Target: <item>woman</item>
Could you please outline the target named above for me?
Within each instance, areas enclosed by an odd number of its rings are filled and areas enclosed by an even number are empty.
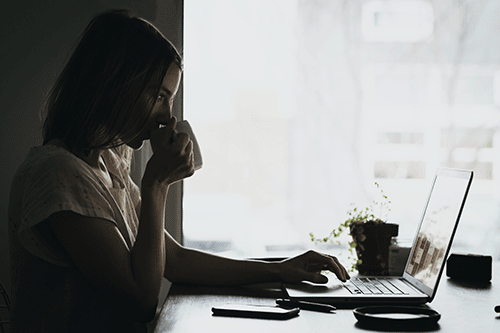
[[[171,139],[176,128],[176,119],[172,115],[172,104],[180,83],[182,71],[182,59],[169,41],[151,24],[124,11],[119,10],[104,13],[94,18],[85,30],[75,51],[54,86],[47,103],[43,146],[32,148],[13,179],[9,208],[9,224],[12,262],[13,300],[12,331],[61,332],[141,332],[154,316],[163,276],[173,282],[214,285],[233,285],[271,281],[311,281],[324,284],[328,279],[320,274],[321,270],[331,270],[342,281],[350,277],[336,258],[311,251],[290,259],[273,263],[223,258],[181,246],[164,229],[164,205],[170,185],[193,174],[193,145],[186,133],[178,133],[175,142]],[[141,191],[131,180],[129,174],[131,150],[139,148],[150,138],[154,153],[148,162],[141,184]]]

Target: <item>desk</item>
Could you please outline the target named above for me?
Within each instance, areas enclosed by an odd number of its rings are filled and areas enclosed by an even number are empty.
[[[288,333],[297,332],[338,332],[345,333],[367,331],[358,324],[351,310],[338,310],[333,313],[321,313],[301,310],[299,316],[285,321],[273,320],[223,317],[212,317],[211,306],[227,303],[236,303],[270,305],[275,305],[275,298],[282,298],[283,294],[278,284],[266,284],[241,287],[210,287],[177,285],[173,284],[158,319],[155,333],[174,332],[218,332],[259,333],[270,332],[277,333],[284,332]],[[456,333],[467,332],[481,333],[492,332],[500,332],[500,315],[494,312],[495,305],[500,305],[500,277],[494,278],[491,284],[477,285],[454,281],[443,276],[436,296],[433,302],[429,304],[431,308],[441,313],[441,318],[438,323],[431,331]]]

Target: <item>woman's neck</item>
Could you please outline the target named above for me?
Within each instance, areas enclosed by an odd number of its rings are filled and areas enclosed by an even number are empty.
[[[93,150],[88,154],[86,154],[82,152],[73,152],[75,155],[84,161],[93,168],[98,169],[100,169],[100,157],[102,153],[102,150]]]

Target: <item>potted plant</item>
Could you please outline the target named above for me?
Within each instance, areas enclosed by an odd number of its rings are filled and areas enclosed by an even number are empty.
[[[376,187],[380,189],[382,200],[379,202],[373,200],[372,204],[364,209],[359,209],[352,204],[347,213],[348,218],[335,229],[326,237],[322,238],[315,238],[314,234],[310,232],[311,241],[317,244],[322,243],[334,243],[335,241],[342,246],[338,238],[347,230],[352,239],[349,243],[349,249],[350,254],[348,259],[352,260],[352,265],[348,272],[358,271],[360,275],[388,275],[389,271],[388,266],[388,260],[389,248],[392,237],[398,236],[398,225],[393,223],[386,223],[388,213],[390,210],[390,202],[378,183],[375,182]],[[375,211],[378,209],[378,218]]]

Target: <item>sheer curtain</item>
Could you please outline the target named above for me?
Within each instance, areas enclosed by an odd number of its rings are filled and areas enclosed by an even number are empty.
[[[400,224],[400,239],[411,241],[418,223],[433,174],[438,166],[473,169],[477,175],[457,233],[456,248],[478,253],[500,254],[499,188],[500,156],[498,137],[498,106],[500,102],[500,33],[497,18],[500,13],[500,4],[495,1],[353,0],[269,0],[263,1],[195,0],[185,2],[184,54],[185,58],[184,96],[184,117],[190,121],[201,145],[205,166],[185,183],[183,228],[186,245],[237,257],[287,255],[313,247],[307,234],[326,235],[344,219],[351,203],[363,208],[380,197],[374,182],[379,183],[392,202],[388,221]]]

